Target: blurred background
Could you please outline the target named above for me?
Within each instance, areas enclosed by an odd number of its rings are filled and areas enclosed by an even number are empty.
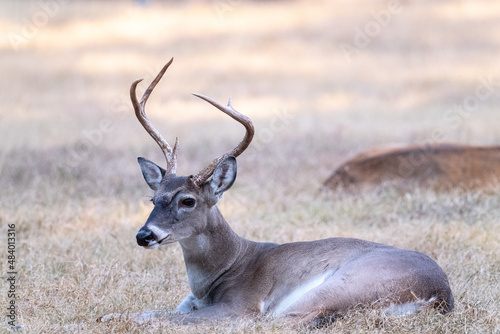
[[[236,109],[250,116],[257,124],[257,133],[251,158],[258,153],[269,153],[269,145],[279,146],[288,164],[312,164],[319,174],[310,176],[318,185],[338,163],[357,152],[377,146],[449,141],[473,144],[500,144],[497,106],[500,98],[499,50],[500,46],[500,4],[494,1],[314,1],[255,1],[233,0],[191,1],[84,1],[40,0],[36,1],[3,1],[0,5],[0,65],[3,78],[0,83],[2,107],[0,113],[1,168],[24,152],[75,175],[83,163],[105,151],[112,155],[123,155],[124,151],[161,157],[153,143],[134,118],[128,95],[129,83],[142,76],[147,84],[171,57],[175,58],[174,64],[154,93],[147,107],[148,114],[169,141],[178,136],[181,142],[180,169],[182,173],[193,173],[201,166],[187,166],[195,153],[204,161],[233,144],[241,135],[240,127],[217,111],[189,94],[196,91],[224,102],[231,96]]]
[[[144,78],[137,91],[140,95],[164,64],[173,56],[174,62],[150,98],[146,109],[152,121],[170,143],[180,137],[179,175],[195,174],[216,156],[230,149],[243,137],[243,127],[189,92],[203,93],[224,104],[231,96],[234,108],[254,119],[257,134],[251,146],[239,159],[239,193],[244,205],[258,205],[258,199],[265,194],[279,203],[287,201],[283,194],[310,200],[337,165],[356,154],[376,147],[448,142],[482,145],[500,145],[500,125],[497,106],[500,100],[500,3],[493,1],[314,1],[256,1],[234,0],[191,1],[81,1],[39,0],[35,1],[3,1],[0,5],[0,101],[0,186],[3,214],[27,219],[23,209],[46,208],[52,216],[62,209],[93,206],[105,208],[111,202],[129,199],[134,203],[148,194],[135,160],[140,155],[163,164],[162,153],[135,119],[129,96],[129,86],[136,78]]]

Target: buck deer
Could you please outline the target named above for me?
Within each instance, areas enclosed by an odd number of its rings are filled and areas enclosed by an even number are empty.
[[[194,95],[208,102],[243,125],[247,131],[244,138],[233,150],[221,155],[196,175],[176,176],[176,157],[178,138],[172,148],[154,127],[145,114],[145,105],[151,93],[173,60],[164,67],[145,92],[140,102],[136,101],[136,86],[142,79],[133,82],[130,93],[136,115],[140,122],[161,148],[166,158],[166,170],[145,158],[137,158],[145,180],[154,193],[153,198],[154,207],[149,217],[136,236],[138,245],[150,249],[177,242],[181,245],[191,292],[174,311],[157,310],[133,315],[135,322],[158,318],[185,323],[198,322],[204,320],[221,320],[256,315],[263,315],[309,323],[331,319],[358,305],[375,303],[392,313],[402,314],[415,312],[423,305],[437,307],[443,314],[453,309],[454,301],[447,277],[437,263],[422,253],[372,242],[348,238],[335,238],[313,241],[282,244],[255,242],[239,237],[224,219],[216,204],[235,181],[237,170],[235,158],[248,147],[254,134],[252,120],[233,109],[230,100],[227,106],[221,105],[210,98],[199,94]],[[111,314],[100,319],[105,322],[121,315]]]
[[[342,163],[323,184],[324,189],[335,190],[341,189],[347,192],[357,192],[381,186],[391,186],[398,189],[405,190],[418,186],[439,191],[464,190],[487,190],[498,185],[500,173],[500,147],[496,146],[485,147],[456,144],[428,144],[419,146],[374,150],[362,153]]]

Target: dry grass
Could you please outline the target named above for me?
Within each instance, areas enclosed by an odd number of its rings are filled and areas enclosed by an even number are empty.
[[[499,84],[467,115],[458,113],[465,98],[473,96],[484,78],[499,82],[500,8],[496,1],[400,1],[401,9],[379,33],[349,61],[340,50],[341,43],[353,43],[357,27],[363,29],[373,18],[372,13],[388,8],[387,2],[361,1],[298,2],[222,1],[177,3],[167,2],[143,8],[124,2],[67,2],[54,9],[54,13],[13,51],[11,34],[22,34],[41,10],[39,1],[3,1],[0,5],[0,69],[4,79],[0,83],[0,216],[2,240],[6,238],[8,222],[17,224],[18,322],[27,333],[120,333],[197,332],[238,333],[303,331],[365,333],[500,333],[500,255],[500,193],[439,195],[423,190],[401,195],[390,191],[374,192],[357,197],[317,194],[320,184],[342,160],[374,145],[423,143],[437,140],[487,145],[500,143],[500,129],[498,124]],[[456,300],[456,310],[446,317],[430,312],[402,318],[389,318],[377,311],[353,312],[325,330],[291,329],[285,324],[261,319],[185,327],[164,324],[137,325],[126,321],[98,325],[94,319],[111,312],[134,312],[160,308],[173,309],[189,290],[179,247],[174,245],[153,252],[138,248],[133,237],[151,211],[148,189],[135,162],[136,155],[162,162],[160,151],[134,119],[127,95],[129,84],[138,77],[150,78],[173,55],[176,60],[148,104],[149,115],[170,141],[179,135],[181,143],[179,173],[194,173],[216,154],[230,147],[242,136],[242,128],[213,109],[187,94],[193,90],[223,100],[232,95],[235,108],[255,119],[257,134],[251,149],[239,159],[239,178],[219,207],[238,234],[254,240],[284,242],[339,236],[362,238],[425,252],[436,260],[448,274]],[[0,271],[4,280],[7,270],[3,242]],[[2,311],[7,306],[1,297]],[[2,329],[8,322],[2,317]]]

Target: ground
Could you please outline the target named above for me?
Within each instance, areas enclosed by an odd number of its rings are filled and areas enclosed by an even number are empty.
[[[367,333],[500,333],[500,257],[500,192],[438,194],[419,188],[402,193],[389,190],[353,195],[319,193],[319,187],[340,162],[365,150],[380,146],[448,142],[482,145],[500,145],[498,110],[500,99],[500,4],[494,1],[314,1],[208,1],[168,2],[150,1],[149,5],[120,1],[7,1],[0,3],[0,101],[0,232],[2,236],[0,271],[3,281],[15,270],[15,298],[8,297],[10,284],[2,284],[2,314],[13,300],[17,311],[15,322],[27,333],[136,333],[185,332],[249,333],[260,332],[287,333],[295,331]],[[285,323],[261,319],[183,327],[165,323],[138,325],[126,320],[103,324],[94,321],[110,312],[137,312],[154,309],[174,309],[189,291],[180,246],[172,244],[153,251],[137,247],[134,236],[151,211],[150,192],[135,161],[138,155],[163,164],[162,153],[134,118],[127,92],[132,81],[143,76],[147,83],[172,56],[176,59],[146,105],[149,116],[170,143],[180,138],[178,175],[195,174],[215,156],[233,147],[243,137],[242,127],[212,107],[188,93],[199,92],[224,103],[231,96],[234,108],[254,119],[257,134],[250,148],[238,160],[238,180],[218,205],[235,232],[252,240],[284,243],[335,236],[360,238],[424,252],[437,261],[448,275],[455,297],[455,312],[445,316],[429,311],[406,317],[389,317],[378,311],[354,311],[325,329],[291,328]],[[15,244],[13,271],[8,262],[8,244]],[[1,329],[8,328],[9,317],[2,316]],[[6,240],[10,224],[16,241]]]

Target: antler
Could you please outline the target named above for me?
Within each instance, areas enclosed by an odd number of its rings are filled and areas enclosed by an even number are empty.
[[[130,89],[130,95],[135,112],[137,118],[144,128],[158,144],[162,151],[166,159],[167,165],[166,171],[167,175],[176,173],[177,163],[177,157],[178,137],[176,140],[173,149],[170,146],[166,140],[162,136],[159,131],[157,131],[148,118],[145,113],[145,105],[151,93],[166,71],[173,61],[173,57],[162,69],[151,83],[144,93],[139,103],[137,100],[136,91],[137,85],[144,79],[139,79],[133,82]]]
[[[212,99],[206,96],[200,94],[192,93],[193,95],[202,99],[211,104],[240,123],[245,127],[246,131],[245,135],[242,141],[232,150],[214,159],[212,163],[193,177],[193,181],[197,186],[201,186],[213,173],[218,164],[223,160],[229,156],[237,157],[239,155],[248,147],[252,140],[254,135],[254,128],[251,119],[235,110],[231,104],[231,99],[229,99],[227,106],[223,106]]]

